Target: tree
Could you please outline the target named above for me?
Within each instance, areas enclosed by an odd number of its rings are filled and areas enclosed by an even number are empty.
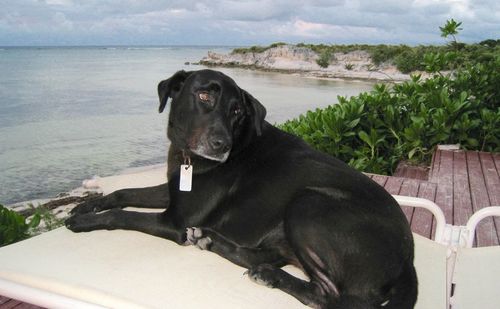
[[[445,25],[442,27],[438,27],[441,31],[441,37],[448,38],[450,35],[452,38],[454,43],[456,44],[457,40],[455,35],[463,28],[459,27],[462,25],[462,22],[457,22],[453,19],[449,20],[447,20]]]

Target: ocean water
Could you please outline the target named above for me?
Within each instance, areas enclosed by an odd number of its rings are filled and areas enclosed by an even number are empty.
[[[158,114],[157,83],[181,69],[196,70],[205,67],[185,64],[199,61],[210,50],[218,52],[230,52],[229,47],[119,47],[15,48],[5,47],[0,49],[0,203],[5,204],[40,198],[48,198],[80,186],[82,181],[95,175],[106,176],[118,173],[124,169],[165,162],[168,142],[165,133],[167,114]],[[266,119],[272,123],[279,123],[309,110],[337,103],[337,95],[350,96],[371,89],[372,84],[367,82],[321,80],[304,78],[298,76],[233,68],[221,68],[220,70],[232,77],[241,87],[247,90],[266,106],[268,114]]]

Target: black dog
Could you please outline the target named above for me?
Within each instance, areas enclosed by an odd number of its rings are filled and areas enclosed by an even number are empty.
[[[104,229],[122,229],[135,230],[169,239],[182,245],[191,244],[216,253],[234,263],[249,269],[247,273],[254,281],[285,291],[307,305],[320,308],[413,308],[417,295],[417,279],[413,264],[414,252],[412,235],[405,217],[395,200],[381,187],[367,177],[334,158],[312,149],[298,138],[281,131],[264,121],[266,110],[259,102],[227,76],[219,72],[207,70],[189,72],[181,71],[159,84],[160,112],[165,108],[168,98],[172,98],[168,127],[168,136],[171,142],[168,159],[168,184],[149,188],[119,190],[109,195],[80,205],[74,209],[72,217],[66,221],[66,226],[76,232]],[[297,279],[279,268],[287,264],[293,264],[304,270],[311,281]],[[162,214],[125,211],[120,208],[132,206],[166,209]]]

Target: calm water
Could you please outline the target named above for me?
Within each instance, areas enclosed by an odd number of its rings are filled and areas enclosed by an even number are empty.
[[[47,198],[79,186],[82,181],[95,175],[104,176],[115,174],[127,168],[164,162],[166,158],[167,142],[165,131],[167,114],[158,114],[157,83],[181,69],[191,70],[204,68],[200,66],[185,65],[184,62],[196,62],[206,55],[207,51],[228,52],[230,48],[197,47],[97,48],[0,48],[0,203],[6,204],[38,198]],[[331,81],[308,79],[283,74],[259,72],[241,69],[221,69],[266,106],[268,111],[267,121],[278,123],[311,109],[337,103],[337,95],[350,96],[371,89],[371,84],[363,82]]]

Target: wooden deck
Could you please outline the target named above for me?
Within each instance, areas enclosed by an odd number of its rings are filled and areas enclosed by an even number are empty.
[[[2,296],[0,296],[0,309],[43,309],[43,307],[41,307],[25,303],[15,300]]]
[[[447,223],[455,225],[465,225],[472,214],[482,208],[490,206],[500,206],[500,154],[473,151],[451,150],[437,150],[434,155],[429,172],[429,180],[422,180],[422,173],[415,173],[415,178],[394,177],[377,175],[368,175],[374,180],[385,188],[389,193],[408,196],[425,198],[435,202],[443,210]],[[413,231],[430,239],[435,229],[435,223],[430,212],[422,209],[413,209],[409,207],[402,207],[405,213]],[[483,219],[476,230],[476,247],[500,245],[500,217]],[[399,174],[406,173],[400,170]]]

